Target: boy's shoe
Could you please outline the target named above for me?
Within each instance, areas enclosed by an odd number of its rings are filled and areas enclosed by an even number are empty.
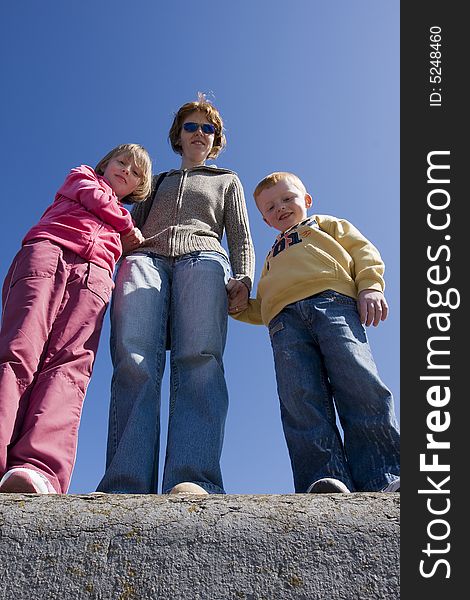
[[[323,478],[318,480],[311,484],[307,490],[307,493],[350,493],[350,491],[344,483],[334,478]]]
[[[398,476],[398,478],[390,483],[380,490],[382,492],[400,492],[400,479]]]
[[[25,493],[48,494],[55,494],[57,493],[47,478],[35,470],[27,468],[17,467],[6,472],[0,481],[0,493]]]
[[[198,485],[193,483],[187,482],[182,483],[178,484],[171,489],[169,493],[172,494],[189,494],[204,495],[208,495],[208,493],[205,489]]]

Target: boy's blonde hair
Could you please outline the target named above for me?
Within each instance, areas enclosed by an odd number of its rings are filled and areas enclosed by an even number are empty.
[[[255,201],[261,192],[265,189],[271,188],[275,185],[280,181],[284,180],[288,180],[304,194],[308,194],[305,186],[298,176],[290,172],[273,172],[262,179],[257,185],[253,193]]]
[[[131,157],[138,169],[142,172],[141,181],[133,193],[121,199],[121,202],[128,203],[138,203],[143,201],[150,196],[152,176],[152,168],[151,159],[146,149],[142,146],[138,144],[121,144],[113,149],[104,157],[99,161],[95,168],[97,174],[102,176],[110,160],[116,156],[123,155]]]
[[[168,138],[172,148],[175,153],[182,154],[182,149],[180,140],[182,124],[186,117],[191,113],[197,110],[203,112],[210,123],[214,125],[215,129],[213,146],[207,158],[213,159],[217,157],[224,148],[226,144],[226,139],[223,130],[223,121],[221,116],[217,109],[207,100],[205,94],[199,93],[197,101],[187,103],[180,107],[175,116],[169,132]]]

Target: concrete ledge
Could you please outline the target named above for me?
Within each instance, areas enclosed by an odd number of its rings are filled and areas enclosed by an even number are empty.
[[[197,496],[123,495],[44,496],[7,494],[0,495],[0,599],[5,600],[64,600],[87,599],[120,600],[226,600],[230,599],[261,600],[303,599],[308,600],[388,600],[399,597],[399,494],[360,493],[344,495],[226,495]]]

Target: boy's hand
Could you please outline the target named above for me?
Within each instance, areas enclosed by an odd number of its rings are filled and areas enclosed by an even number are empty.
[[[248,306],[249,292],[247,286],[241,281],[232,278],[226,285],[226,290],[227,290],[229,306],[228,307],[228,313],[236,313],[246,309]]]
[[[375,328],[380,321],[384,321],[387,317],[388,313],[388,305],[382,292],[371,289],[361,290],[358,296],[357,304],[361,322],[367,326],[373,324]]]
[[[121,241],[124,254],[125,253],[137,249],[145,240],[145,239],[139,228],[135,227],[130,232],[124,235],[121,235]]]

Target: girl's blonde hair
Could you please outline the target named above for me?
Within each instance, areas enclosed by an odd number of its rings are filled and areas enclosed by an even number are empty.
[[[224,148],[226,144],[226,140],[223,129],[223,121],[221,116],[217,109],[207,100],[205,94],[199,93],[197,101],[187,103],[180,107],[175,116],[169,132],[168,138],[172,148],[175,153],[182,154],[182,149],[180,140],[182,124],[186,117],[191,113],[198,110],[204,113],[209,123],[213,124],[215,129],[213,146],[208,156],[209,160],[217,157]]]
[[[152,166],[150,157],[146,149],[142,146],[138,144],[122,144],[109,151],[98,163],[94,169],[97,174],[102,176],[110,160],[116,156],[123,155],[130,157],[141,172],[141,182],[133,193],[121,199],[121,202],[128,203],[136,203],[144,201],[150,195],[152,175]]]

